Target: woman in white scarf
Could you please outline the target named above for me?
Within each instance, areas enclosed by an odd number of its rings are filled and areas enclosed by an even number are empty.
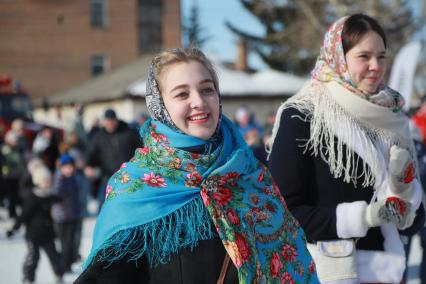
[[[376,20],[362,14],[357,14],[337,20],[325,35],[323,46],[311,78],[301,90],[279,108],[273,132],[273,144],[270,155],[271,170],[294,216],[298,219],[307,235],[309,249],[317,265],[317,270],[321,283],[399,283],[405,268],[405,256],[399,233],[414,234],[424,223],[424,211],[421,205],[422,191],[416,176],[415,151],[408,127],[408,118],[400,111],[404,103],[402,95],[382,84],[386,68],[386,38],[383,30]]]

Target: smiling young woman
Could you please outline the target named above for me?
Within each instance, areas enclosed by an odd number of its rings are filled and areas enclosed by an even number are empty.
[[[216,74],[210,62],[199,49],[172,49],[159,54],[153,60],[148,73],[146,103],[152,118],[145,122],[140,131],[145,146],[137,150],[134,157],[112,176],[108,184],[106,201],[96,222],[93,246],[83,272],[75,283],[165,283],[205,284],[228,283],[318,283],[315,266],[307,249],[303,231],[287,209],[283,199],[267,168],[256,159],[232,122],[222,114],[219,87]],[[221,273],[222,263],[228,263],[232,260],[228,273]]]
[[[386,70],[386,38],[383,30],[376,20],[364,14],[357,14],[336,20],[325,35],[322,48],[311,78],[297,94],[285,102],[278,110],[272,138],[273,143],[270,159],[271,170],[293,215],[298,219],[307,235],[308,248],[316,264],[320,283],[400,283],[405,267],[405,253],[399,237],[403,234],[413,234],[423,226],[424,216],[421,187],[413,170],[415,166],[415,150],[408,126],[408,119],[401,111],[404,102],[401,95],[384,84],[383,77]]]

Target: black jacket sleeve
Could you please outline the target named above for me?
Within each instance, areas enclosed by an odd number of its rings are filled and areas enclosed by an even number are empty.
[[[88,149],[86,153],[86,164],[89,166],[94,167],[99,166],[99,155],[100,157],[99,144],[100,136],[99,132],[95,134],[95,135],[89,144]]]
[[[303,146],[307,141],[310,136],[310,125],[302,113],[292,108],[283,111],[278,132],[275,138],[269,161],[272,175],[276,181],[291,212],[300,223],[305,232],[309,242],[314,242],[318,240],[331,239],[337,239],[336,218],[336,206],[318,206],[318,193],[321,189],[316,190],[317,184],[317,172],[315,159],[322,159],[314,157],[309,153],[304,153],[305,148]]]

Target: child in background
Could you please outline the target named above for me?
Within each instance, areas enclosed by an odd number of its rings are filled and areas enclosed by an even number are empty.
[[[52,207],[52,216],[56,224],[57,229],[57,233],[61,243],[61,249],[62,263],[66,272],[70,272],[72,263],[75,261],[78,254],[75,250],[77,227],[78,224],[81,219],[81,212],[79,194],[79,184],[75,172],[75,161],[69,154],[65,153],[59,157],[59,170],[55,177],[54,188],[54,195],[62,200]]]
[[[24,223],[26,230],[25,236],[28,250],[23,266],[23,283],[33,283],[35,279],[35,273],[38,263],[40,255],[40,247],[46,252],[56,277],[57,283],[62,283],[63,270],[60,261],[60,256],[56,249],[54,241],[54,234],[53,221],[50,214],[51,207],[54,200],[51,188],[51,173],[41,160],[37,159],[33,159],[28,164],[28,169],[32,177],[32,181],[34,185],[32,192],[24,199],[23,203],[22,214],[17,218],[15,223],[11,229],[7,231],[7,237],[11,238],[13,234]]]

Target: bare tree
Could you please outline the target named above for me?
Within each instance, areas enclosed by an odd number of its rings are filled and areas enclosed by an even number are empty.
[[[227,26],[235,33],[247,41],[250,49],[259,54],[266,64],[273,68],[298,74],[304,75],[312,69],[320,50],[323,36],[329,25],[341,16],[356,13],[365,13],[378,19],[384,27],[388,37],[388,45],[391,62],[397,50],[410,39],[414,32],[424,27],[424,17],[415,16],[409,0],[387,0],[365,1],[343,0],[240,0],[241,4],[260,21],[265,28],[265,36],[254,35],[233,23],[227,22]],[[410,0],[414,2],[423,0]]]
[[[209,36],[204,33],[204,29],[201,27],[199,19],[199,11],[197,3],[194,1],[190,9],[190,13],[189,17],[186,22],[183,26],[184,38],[184,46],[187,47],[192,45],[200,48],[209,40]]]

